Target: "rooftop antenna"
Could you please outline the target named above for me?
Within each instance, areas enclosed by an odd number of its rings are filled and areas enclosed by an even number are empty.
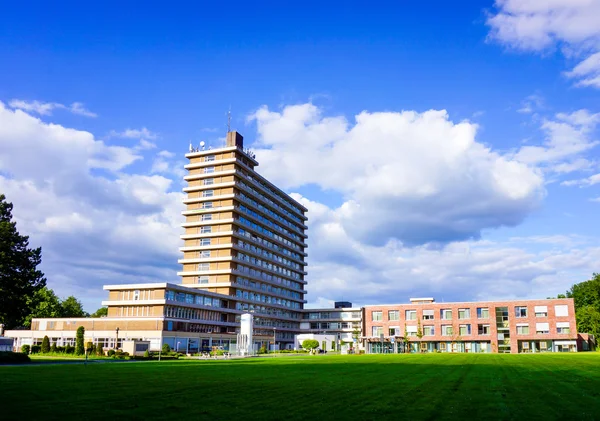
[[[229,133],[231,130],[231,107],[230,105],[227,115],[227,132]]]
[[[204,150],[205,144],[205,142],[203,141],[201,141],[200,144],[201,149]]]
[[[190,139],[189,148],[189,152],[193,152],[193,148],[191,140]]]

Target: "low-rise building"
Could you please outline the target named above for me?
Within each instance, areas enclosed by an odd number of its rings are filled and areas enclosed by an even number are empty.
[[[336,302],[333,308],[307,309],[304,310],[300,329],[308,333],[334,335],[337,343],[336,349],[345,353],[360,344],[359,339],[362,335],[362,311],[360,307],[352,307],[352,303],[348,302]]]

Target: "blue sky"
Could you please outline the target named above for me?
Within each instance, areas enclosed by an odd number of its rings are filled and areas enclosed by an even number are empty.
[[[0,123],[0,187],[15,204],[15,216],[34,244],[42,246],[49,285],[62,295],[77,294],[92,311],[104,296],[98,287],[106,283],[176,280],[182,166],[189,141],[219,144],[226,130],[226,111],[231,107],[234,126],[257,151],[261,171],[306,202],[310,210],[309,302],[316,305],[343,298],[361,304],[406,300],[413,295],[432,295],[452,299],[548,296],[560,292],[598,270],[600,228],[595,222],[600,206],[598,147],[600,68],[600,25],[592,18],[600,9],[598,0],[496,1],[425,4],[392,2],[365,9],[363,4],[310,2],[298,7],[278,3],[178,4],[152,8],[129,4],[82,5],[78,3],[6,5],[0,19],[0,100],[4,106]],[[333,162],[323,180],[312,176],[325,170],[314,163],[326,157]],[[135,254],[129,247],[137,237],[146,238]],[[377,192],[382,179],[391,185]]]

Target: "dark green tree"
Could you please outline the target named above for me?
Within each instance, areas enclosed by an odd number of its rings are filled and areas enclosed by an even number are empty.
[[[46,334],[43,339],[40,351],[42,352],[40,353],[49,353],[50,351],[50,343],[49,338]]]
[[[594,272],[592,279],[574,285],[567,291],[566,296],[569,298],[573,298],[575,307],[577,326],[577,331],[595,335],[597,338],[600,337],[600,274]]]
[[[302,342],[302,347],[310,352],[312,352],[319,347],[319,343],[318,340],[311,339],[307,339]]]
[[[106,317],[108,314],[108,308],[106,307],[101,307],[95,312],[90,315],[90,317],[97,318],[102,317]]]
[[[41,262],[41,248],[29,249],[29,237],[20,235],[16,227],[16,222],[12,222],[12,203],[7,202],[4,194],[0,194],[0,322],[8,329],[22,325],[26,317],[31,311],[30,302],[36,292],[45,286],[46,280],[43,273],[37,268]]]
[[[59,299],[53,291],[45,286],[37,291],[29,301],[29,305],[31,312],[25,318],[23,325],[29,327],[33,318],[51,318],[62,317],[63,313],[63,308]]]
[[[85,330],[83,326],[79,326],[76,332],[76,341],[75,354],[78,355],[82,355],[85,353],[84,342],[84,336]]]
[[[62,317],[85,317],[89,316],[83,309],[82,303],[73,296],[69,296],[69,297],[62,301],[61,305],[62,307]]]

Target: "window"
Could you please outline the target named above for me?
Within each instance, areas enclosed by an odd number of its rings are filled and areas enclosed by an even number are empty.
[[[459,309],[458,312],[458,318],[461,319],[469,319],[470,317],[470,309],[466,308],[468,309]]]
[[[406,310],[405,312],[405,316],[406,320],[415,320],[417,319],[416,314],[416,310]]]
[[[471,325],[469,324],[465,324],[463,325],[459,325],[459,334],[462,336],[471,335]]]
[[[209,277],[207,276],[202,276],[198,277],[198,283],[201,284],[205,284],[209,283]]]
[[[568,306],[566,305],[556,305],[555,308],[555,316],[558,317],[564,317],[568,316]]]
[[[382,311],[372,311],[372,321],[382,321]]]
[[[206,209],[214,208],[213,207],[213,202],[205,202],[201,204],[201,208]]]
[[[434,318],[434,310],[423,310],[423,320],[433,320]]]
[[[480,319],[488,319],[489,317],[489,308],[477,308],[477,318]]]
[[[515,317],[518,318],[523,318],[527,317],[527,307],[521,306],[516,306],[515,309]]]
[[[185,302],[189,304],[193,304],[194,302],[194,296],[191,294],[186,294],[186,298]]]
[[[214,196],[214,190],[204,190],[202,193],[202,197],[210,197]]]
[[[212,220],[212,214],[204,214],[201,216],[201,220],[204,221]]]
[[[139,300],[140,296],[140,290],[134,290],[133,295],[133,300]]]
[[[392,321],[396,321],[399,320],[399,311],[397,310],[390,310],[392,311],[388,311],[388,320]]]
[[[525,335],[529,334],[529,325],[527,324],[517,324],[516,328],[517,332],[517,334],[521,335]]]
[[[211,243],[211,239],[209,238],[205,238],[207,239],[201,239],[200,241],[200,245],[203,246],[209,246]]]
[[[446,351],[446,344],[445,342],[441,342],[440,345],[440,350],[442,351]]]
[[[200,257],[202,258],[206,258],[210,257],[211,251],[209,250],[205,250],[200,252]]]
[[[570,332],[570,326],[569,322],[557,322],[556,325],[558,334],[569,334]]]
[[[390,327],[389,330],[389,335],[390,337],[397,336],[401,336],[400,329],[399,327]]]
[[[168,300],[175,300],[175,292],[173,291],[166,291],[165,294],[165,299]]]
[[[536,334],[549,334],[549,323],[536,323]]]
[[[207,178],[203,180],[203,185],[210,185],[214,184],[214,178]]]
[[[205,162],[208,162],[215,161],[215,155],[207,155],[205,158]]]
[[[383,333],[383,327],[379,326],[373,326],[372,329],[372,336],[376,337],[380,337]]]
[[[212,231],[212,226],[203,226],[205,227],[201,227],[200,232],[201,233],[211,233]]]
[[[442,325],[441,328],[442,332],[442,336],[451,336],[452,334],[452,326],[450,325]]]
[[[204,173],[214,173],[215,171],[215,167],[213,166],[208,166],[210,167],[205,167],[204,169]]]
[[[488,324],[479,324],[478,327],[478,335],[489,335],[490,333],[490,325]]]
[[[535,317],[547,317],[548,313],[547,306],[536,306],[534,307]]]
[[[433,336],[435,335],[435,331],[434,326],[426,325],[424,326],[423,327],[423,335],[426,336]]]
[[[452,310],[450,309],[444,309],[440,310],[441,319],[444,320],[451,320],[452,318]]]
[[[208,271],[210,268],[210,264],[208,263],[202,263],[198,265],[198,271]]]
[[[417,332],[418,328],[417,326],[405,326],[405,331],[407,335],[407,336],[411,337],[413,336],[417,336]]]

